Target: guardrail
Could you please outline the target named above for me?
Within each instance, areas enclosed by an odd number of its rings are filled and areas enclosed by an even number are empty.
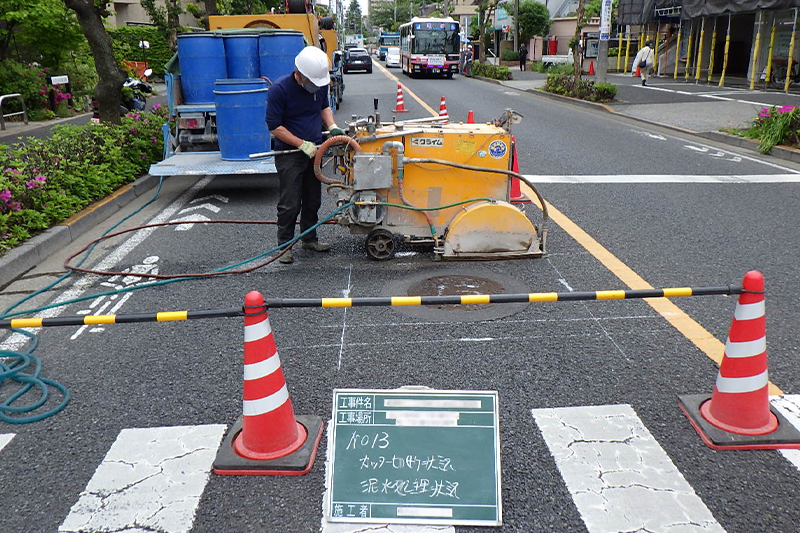
[[[8,117],[20,115],[23,115],[24,122],[27,126],[28,120],[26,107],[23,95],[17,93],[0,96],[0,130],[4,131],[6,130],[5,123],[5,118]],[[4,114],[3,111],[3,101],[8,98],[13,98],[15,97],[19,97],[22,103],[22,111],[12,113]]]

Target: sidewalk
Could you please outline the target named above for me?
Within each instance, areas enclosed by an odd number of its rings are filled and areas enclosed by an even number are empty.
[[[739,78],[729,79],[730,86],[720,88],[715,84],[696,83],[692,80],[686,81],[682,78],[675,79],[671,76],[651,77],[646,86],[642,86],[640,79],[627,74],[611,73],[607,74],[607,82],[617,85],[618,91],[615,101],[601,104],[568,98],[540,90],[548,74],[521,70],[515,65],[511,69],[513,80],[496,82],[504,86],[577,105],[593,107],[636,120],[669,128],[735,146],[756,150],[758,142],[723,133],[724,129],[748,127],[764,107],[788,105],[800,106],[800,94],[760,89],[750,90],[746,80]],[[800,151],[776,146],[770,156],[789,161],[800,162]],[[594,80],[596,76],[583,75],[583,79]]]

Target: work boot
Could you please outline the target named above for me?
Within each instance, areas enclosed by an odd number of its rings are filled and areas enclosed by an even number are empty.
[[[294,260],[293,255],[291,250],[287,250],[283,255],[279,257],[278,261],[283,264],[290,264],[294,262]]]
[[[325,243],[315,241],[313,242],[302,242],[302,249],[310,250],[318,252],[328,252],[331,248],[331,244]]]
[[[646,80],[643,79],[641,83],[642,86],[646,86]]]

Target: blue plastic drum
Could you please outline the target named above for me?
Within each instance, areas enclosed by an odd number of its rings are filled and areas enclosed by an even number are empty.
[[[181,82],[184,104],[209,104],[214,103],[214,80],[227,77],[227,72],[224,45],[222,37],[211,32],[198,32],[178,34],[177,40],[181,74]]]
[[[227,73],[227,78],[244,79],[256,78],[260,77],[259,38],[258,34],[235,34],[233,35],[223,35],[224,46],[226,59]]]
[[[260,79],[217,79],[213,91],[215,101],[217,133],[222,160],[250,160],[249,154],[270,151],[271,141],[265,117],[268,97],[267,81]]]
[[[268,78],[271,82],[275,82],[280,77],[290,73],[295,69],[294,62],[295,57],[305,46],[305,39],[302,32],[294,30],[280,30],[259,35],[259,52],[261,76]]]

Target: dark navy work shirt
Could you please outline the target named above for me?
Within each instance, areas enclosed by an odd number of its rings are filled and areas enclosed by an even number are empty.
[[[299,138],[318,144],[322,142],[321,111],[329,107],[327,84],[312,95],[294,80],[293,72],[278,79],[269,89],[266,119],[269,130],[273,130],[282,126]],[[297,148],[281,141],[276,137],[273,142],[273,150],[284,150]]]

